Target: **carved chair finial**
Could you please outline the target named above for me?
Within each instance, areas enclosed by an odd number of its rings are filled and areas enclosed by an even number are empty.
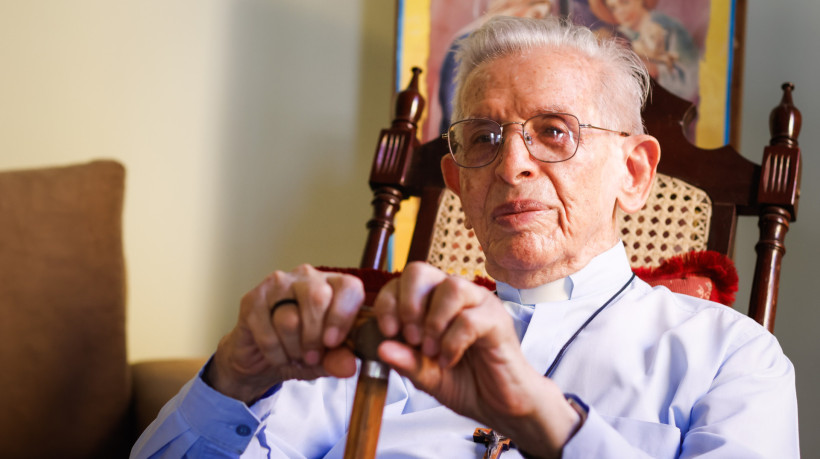
[[[413,75],[410,82],[407,87],[397,95],[395,115],[393,123],[395,128],[397,123],[409,123],[415,128],[422,114],[424,108],[425,102],[419,90],[419,80],[422,70],[418,67],[413,67],[412,70]]]
[[[793,83],[787,82],[782,84],[783,95],[780,104],[772,110],[769,121],[771,136],[770,145],[779,145],[798,146],[797,139],[799,135],[802,123],[802,116],[800,112],[794,105],[792,99],[792,92],[795,87]]]

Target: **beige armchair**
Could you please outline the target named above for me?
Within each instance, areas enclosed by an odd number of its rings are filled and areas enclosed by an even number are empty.
[[[163,405],[204,363],[202,359],[127,364],[125,331],[125,271],[122,240],[122,213],[125,171],[122,165],[110,160],[71,166],[0,172],[0,367],[0,457],[125,458],[137,436]]]

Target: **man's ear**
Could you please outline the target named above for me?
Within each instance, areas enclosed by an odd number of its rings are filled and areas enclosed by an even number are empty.
[[[653,185],[657,168],[660,158],[660,145],[654,137],[647,135],[637,135],[629,137],[624,144],[626,151],[626,173],[619,189],[617,199],[619,207],[626,213],[636,212],[642,208],[646,201]]]
[[[460,183],[459,178],[459,167],[455,162],[451,155],[447,154],[442,157],[441,162],[441,169],[445,184],[448,188],[454,192],[457,196],[461,197]]]

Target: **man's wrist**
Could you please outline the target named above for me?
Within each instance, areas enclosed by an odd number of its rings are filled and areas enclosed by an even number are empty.
[[[213,360],[213,355],[208,361],[202,370],[200,374],[200,378],[205,384],[214,389],[215,388],[211,381],[211,378],[209,373],[211,369]]]
[[[554,392],[548,389],[549,397],[543,398],[539,408],[531,419],[515,426],[509,426],[506,430],[511,437],[520,453],[526,458],[556,458],[561,456],[564,447],[581,427],[586,417],[586,405],[573,395],[565,395],[553,385]],[[550,379],[541,377],[546,384],[551,384]],[[542,394],[548,393],[542,390]]]
[[[225,366],[230,364],[224,362],[220,365],[218,351],[208,362],[201,373],[201,380],[212,389],[226,396],[240,401],[250,406],[263,397],[268,395],[272,387],[278,387],[279,384],[261,386],[261,385],[244,384],[239,380],[235,378],[231,378],[225,371]]]
[[[586,420],[588,415],[589,407],[579,398],[573,394],[565,394],[566,401],[569,405],[578,415],[579,419],[575,426],[572,430],[564,445],[571,440],[574,435],[580,430]],[[531,454],[519,448],[519,452],[525,459],[534,459],[542,456]],[[560,451],[556,457],[561,457]]]

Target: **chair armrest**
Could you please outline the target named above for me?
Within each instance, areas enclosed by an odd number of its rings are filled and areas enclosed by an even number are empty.
[[[162,407],[181,389],[184,384],[195,376],[206,362],[208,358],[192,358],[188,359],[180,359],[149,361],[137,363],[131,365],[133,383],[133,402],[137,434],[141,433],[156,417]]]

